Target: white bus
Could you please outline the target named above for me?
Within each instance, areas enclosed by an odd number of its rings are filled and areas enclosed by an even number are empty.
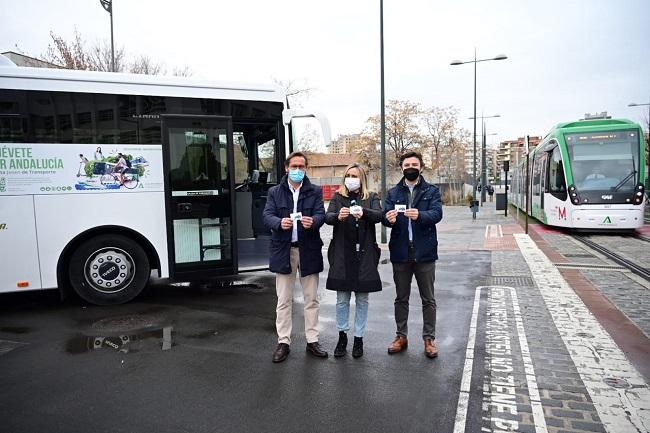
[[[284,175],[283,160],[293,148],[291,121],[296,117],[316,117],[322,127],[324,141],[329,142],[328,121],[317,113],[289,110],[284,92],[275,86],[229,85],[170,77],[16,67],[0,54],[0,292],[71,287],[82,299],[95,304],[125,303],[139,294],[152,275],[177,281],[201,280],[267,267],[270,236],[261,219],[267,192]]]

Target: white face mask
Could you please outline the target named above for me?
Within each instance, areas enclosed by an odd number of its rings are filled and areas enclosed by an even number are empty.
[[[360,180],[361,179],[357,178],[348,177],[344,179],[345,185],[348,189],[350,191],[354,191],[360,188]]]

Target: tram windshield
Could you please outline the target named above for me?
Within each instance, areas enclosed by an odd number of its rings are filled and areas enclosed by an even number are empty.
[[[638,180],[640,147],[638,130],[622,130],[617,131],[565,134],[565,141],[567,145],[574,182],[577,188],[582,191],[595,190],[601,190],[625,192],[633,190]]]

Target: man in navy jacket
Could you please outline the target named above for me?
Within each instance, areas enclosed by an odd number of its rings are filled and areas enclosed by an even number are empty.
[[[427,357],[434,358],[439,354],[435,339],[436,305],[434,296],[435,262],[438,258],[436,224],[442,220],[442,205],[439,189],[434,185],[428,184],[421,175],[423,164],[421,155],[416,152],[408,152],[400,157],[400,166],[404,176],[396,186],[390,189],[384,202],[384,215],[383,224],[391,228],[391,235],[389,244],[390,256],[393,267],[393,276],[396,288],[396,296],[394,304],[397,335],[387,350],[389,354],[399,353],[407,347],[409,303],[412,278],[415,274],[422,302],[424,351]]]
[[[318,231],[324,222],[325,214],[321,188],[312,184],[305,175],[308,162],[306,156],[300,152],[293,152],[285,161],[286,174],[277,185],[269,189],[267,201],[263,214],[265,224],[272,232],[269,269],[276,274],[276,290],[278,298],[276,312],[276,327],[278,335],[278,345],[273,355],[273,362],[283,362],[290,352],[292,321],[292,309],[293,293],[297,271],[299,271],[304,300],[305,331],[307,343],[306,351],[313,356],[326,359],[328,355],[319,344],[318,318],[319,314],[319,301],[317,295],[319,273],[323,271],[322,242]]]

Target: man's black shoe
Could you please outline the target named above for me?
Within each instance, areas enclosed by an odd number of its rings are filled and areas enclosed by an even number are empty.
[[[321,358],[326,358],[328,357],[328,353],[321,348],[318,342],[314,342],[312,343],[307,343],[306,350],[307,352],[316,357]]]
[[[275,363],[279,363],[285,361],[288,356],[290,352],[290,348],[288,344],[284,343],[279,343],[273,355],[273,362]]]

